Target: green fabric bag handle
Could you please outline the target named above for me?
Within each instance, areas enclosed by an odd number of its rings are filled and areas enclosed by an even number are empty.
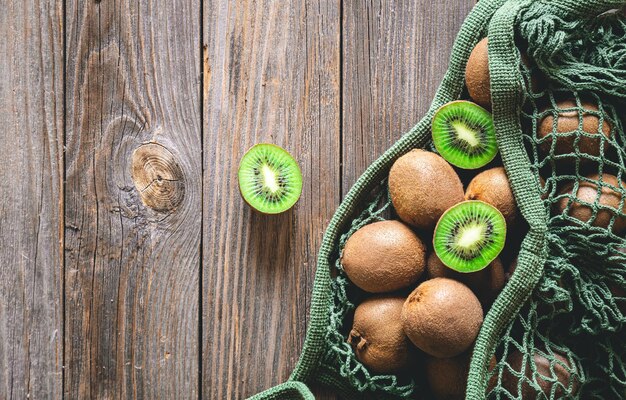
[[[315,399],[312,393],[304,383],[295,381],[288,381],[249,398],[251,400],[313,400]]]

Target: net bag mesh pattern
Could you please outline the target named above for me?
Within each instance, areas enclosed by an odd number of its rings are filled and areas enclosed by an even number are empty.
[[[446,102],[468,97],[464,85],[464,68],[472,48],[482,38],[488,35],[493,111],[500,154],[519,208],[530,228],[521,245],[514,275],[488,312],[474,349],[467,389],[467,399],[518,399],[529,398],[618,399],[626,397],[626,212],[626,16],[612,9],[624,6],[624,1],[608,0],[575,1],[571,0],[481,0],[465,21],[452,50],[449,69],[425,117],[367,169],[343,201],[328,227],[319,255],[311,311],[311,321],[302,355],[289,382],[257,395],[257,399],[312,398],[305,385],[285,387],[299,382],[327,384],[347,398],[429,398],[419,370],[408,376],[372,375],[357,359],[346,341],[355,307],[366,296],[343,274],[340,259],[345,242],[360,226],[394,217],[388,194],[386,176],[394,160],[414,148],[434,149],[430,140],[430,122],[435,111]],[[497,363],[489,365],[494,356]]]

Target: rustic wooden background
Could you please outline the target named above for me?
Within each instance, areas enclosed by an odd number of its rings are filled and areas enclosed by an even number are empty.
[[[454,35],[475,1],[415,0],[63,0],[0,0],[0,321],[0,399],[147,399],[168,398],[241,399],[285,380],[294,367],[305,337],[316,254],[325,227],[342,197],[365,168],[423,115],[445,70]],[[301,164],[305,181],[302,198],[293,211],[274,217],[255,215],[239,198],[235,169],[245,149],[258,142],[273,142],[290,150]],[[328,390],[314,388],[320,398],[336,398]]]

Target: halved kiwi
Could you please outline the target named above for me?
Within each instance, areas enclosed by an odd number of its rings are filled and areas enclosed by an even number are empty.
[[[435,229],[433,240],[434,250],[441,261],[450,268],[457,271],[466,273],[478,271],[488,266],[500,253],[504,247],[506,236],[506,222],[501,212],[493,206],[481,201],[464,201],[448,209],[441,217]]]
[[[448,103],[443,106],[435,113],[432,124],[432,135],[434,144],[437,150],[444,159],[455,166],[466,169],[474,169],[482,167],[494,159],[498,152],[492,115],[486,110],[477,104],[467,101],[460,100]]]
[[[264,143],[255,145],[245,154],[241,160],[238,172],[238,177],[240,192],[246,203],[259,212],[266,214],[278,214],[290,209],[299,199],[302,189],[302,175],[296,160],[285,150],[277,145]]]

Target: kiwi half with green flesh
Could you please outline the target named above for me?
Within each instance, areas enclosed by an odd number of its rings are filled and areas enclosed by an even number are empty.
[[[484,171],[475,176],[469,184],[466,190],[465,197],[466,200],[480,200],[495,206],[503,215],[508,225],[511,226],[514,222],[519,212],[515,200],[507,175],[503,167],[496,167]]]
[[[255,145],[242,157],[238,172],[239,189],[243,198],[250,207],[264,214],[278,214],[290,209],[299,199],[302,189],[302,175],[297,162],[287,151],[277,145],[264,143]]]
[[[412,150],[401,157],[394,163],[390,170],[388,183],[390,196],[395,210],[400,218],[406,223],[424,231],[431,231],[444,211],[456,203],[463,201],[463,186],[460,179],[454,170],[445,160],[435,153],[423,150]]]
[[[377,222],[364,226],[352,234],[345,244],[341,258],[341,264],[348,278],[361,289],[371,293],[378,293],[391,292],[411,286],[419,279],[425,268],[426,247],[418,236],[406,225],[398,221],[389,220]]]
[[[579,381],[571,374],[572,367],[567,357],[555,351],[550,357],[555,359],[552,363],[546,356],[537,351],[531,356],[524,356],[519,350],[515,350],[505,359],[510,368],[504,368],[502,374],[502,387],[508,391],[514,398],[527,399],[533,399],[552,398],[556,399],[571,398],[578,393]],[[534,381],[540,388],[539,392],[529,383]],[[536,374],[531,366],[531,361],[535,365]]]
[[[357,359],[372,372],[380,374],[390,374],[395,373],[410,365],[412,357],[412,344],[402,329],[401,313],[405,298],[389,296],[378,296],[364,300],[355,310],[353,326],[349,334],[347,341],[354,349]]]
[[[427,260],[427,270],[429,278],[443,277],[444,278],[454,279],[467,285],[474,293],[478,298],[484,307],[490,306],[505,285],[506,280],[503,265],[499,258],[494,259],[487,267],[479,271],[471,273],[461,273],[451,269],[443,264],[435,252],[431,252]]]
[[[607,149],[609,139],[611,135],[612,123],[604,118],[600,127],[600,118],[595,114],[589,113],[599,111],[598,105],[588,101],[582,101],[580,110],[575,99],[565,99],[556,103],[557,110],[548,113],[540,121],[537,130],[537,137],[544,140],[540,143],[540,149],[544,155],[550,154],[553,140],[556,140],[553,154],[558,155],[575,154],[577,148],[578,152],[600,157],[601,148]],[[582,156],[581,161],[589,160]],[[578,132],[580,128],[584,134]],[[554,120],[556,116],[556,124]]]
[[[502,214],[497,208],[485,202],[472,200],[460,203],[452,207],[442,215],[435,229],[433,240],[433,247],[437,255],[443,264],[456,271],[466,273],[479,271],[487,266],[499,255],[503,248],[506,240],[506,222]]]
[[[457,281],[445,278],[436,278],[421,283],[409,296],[405,302],[402,311],[402,324],[405,332],[414,345],[424,352],[434,357],[445,358],[453,357],[467,351],[472,345],[477,336],[483,320],[483,312],[480,302],[468,287]]]
[[[486,110],[477,104],[467,101],[460,100],[448,103],[441,107],[434,115],[432,125],[432,136],[435,147],[441,156],[451,164],[464,169],[474,169],[482,167],[494,159],[498,151],[492,115]]]
[[[621,193],[606,185],[610,185],[620,190],[626,189],[626,183],[620,182],[616,176],[605,173],[603,173],[601,179],[599,174],[588,175],[586,178],[592,181],[582,180],[578,181],[578,189],[574,194],[574,183],[569,183],[560,190],[560,195],[569,195],[560,199],[555,205],[557,214],[567,213],[570,216],[585,223],[589,222],[593,226],[607,228],[613,219],[612,231],[617,234],[623,232],[626,228],[626,217],[616,214],[616,212],[621,212],[621,214],[626,214],[626,198],[620,211],[620,204],[622,197]],[[593,204],[597,203],[603,207],[591,207],[576,200],[580,200],[586,203]],[[600,192],[596,182],[602,182]],[[598,208],[594,218],[594,208]]]

